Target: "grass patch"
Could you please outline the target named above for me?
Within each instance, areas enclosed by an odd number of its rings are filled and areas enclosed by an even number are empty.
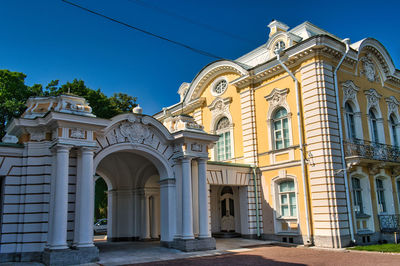
[[[385,252],[396,253],[400,253],[400,244],[381,244],[377,245],[373,245],[361,246],[357,246],[349,248],[347,249],[352,250],[368,251]]]

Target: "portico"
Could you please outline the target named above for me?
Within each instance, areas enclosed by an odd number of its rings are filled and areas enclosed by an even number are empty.
[[[49,180],[43,183],[41,189],[48,192],[48,198],[43,201],[41,207],[48,216],[48,221],[38,237],[44,241],[35,245],[2,245],[2,253],[32,252],[41,256],[44,264],[81,263],[95,261],[98,257],[98,250],[93,243],[94,191],[94,178],[95,172],[108,182],[108,240],[113,241],[160,239],[161,245],[187,251],[215,249],[215,240],[210,236],[206,171],[206,162],[208,158],[208,148],[217,140],[218,136],[207,134],[192,120],[176,121],[177,130],[170,132],[157,120],[138,111],[117,116],[110,120],[95,118],[84,98],[68,95],[62,95],[57,97],[36,98],[28,101],[30,105],[22,117],[13,121],[8,128],[9,133],[25,141],[25,159],[32,162],[39,156],[46,156],[50,162],[40,167],[44,174],[49,171]],[[195,193],[199,208],[193,208],[193,193]],[[193,177],[192,164],[196,165],[195,181]],[[29,180],[25,180],[25,186],[32,186]],[[21,166],[30,169],[21,161]],[[193,192],[193,182],[197,190]],[[194,233],[194,225],[199,228]]]

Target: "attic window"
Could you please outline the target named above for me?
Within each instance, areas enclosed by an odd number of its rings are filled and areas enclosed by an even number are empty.
[[[280,50],[284,50],[285,48],[285,43],[283,41],[279,41],[275,44],[274,49],[275,52]]]
[[[211,93],[215,96],[223,94],[226,91],[227,87],[227,81],[224,79],[221,80],[216,83],[215,84],[212,90],[213,93]]]

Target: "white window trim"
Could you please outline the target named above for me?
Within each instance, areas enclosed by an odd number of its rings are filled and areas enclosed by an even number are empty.
[[[398,207],[400,210],[400,188],[397,184],[399,181],[400,183],[400,176],[396,177],[398,178],[395,178],[395,185],[397,193],[397,201]]]
[[[371,189],[369,177],[368,175],[362,172],[362,167],[357,167],[357,170],[351,174],[350,174],[349,178],[350,182],[349,181],[350,187],[350,191],[353,192],[353,188],[352,179],[354,177],[359,179],[362,191],[363,204],[364,208],[364,214],[366,214],[372,216],[365,220],[367,220],[367,224],[368,230],[373,231],[375,231],[373,208],[371,196]],[[354,209],[354,202],[353,195],[351,196],[352,200],[353,214],[354,219],[356,219],[356,213]],[[357,230],[357,227],[355,222],[354,225],[354,229]]]
[[[355,131],[355,135],[357,139],[363,139],[363,131],[361,130],[357,130],[357,128],[362,128],[362,122],[361,113],[357,102],[356,104],[355,101],[351,100],[349,100],[345,102],[343,106],[343,110],[345,125],[345,129],[346,133],[345,135],[346,139],[351,140],[349,137],[350,129],[349,131],[348,125],[348,121],[347,112],[345,108],[345,104],[347,103],[352,107],[353,111],[354,125],[356,130]]]
[[[395,146],[395,141],[394,136],[392,130],[392,124],[390,120],[390,117],[393,115],[396,119],[397,123],[395,125],[395,129],[397,137],[397,143],[399,147],[400,145],[400,121],[398,116],[393,112],[389,114],[388,118],[388,122],[389,132],[391,144],[393,146]]]
[[[220,77],[219,77],[214,80],[211,85],[210,88],[212,96],[220,96],[224,94],[228,89],[229,88],[229,84],[228,79],[224,76]],[[220,82],[222,81],[225,80],[227,85],[226,89],[221,93],[217,93],[215,90],[216,85]]]
[[[372,88],[368,90],[363,91],[366,96],[367,100],[367,105],[366,112],[368,123],[369,137],[371,142],[375,141],[372,138],[372,133],[371,129],[372,127],[369,116],[369,111],[373,108],[376,110],[375,115],[377,120],[377,124],[378,138],[379,143],[384,144],[386,143],[385,138],[385,134],[384,129],[382,112],[381,111],[379,102],[382,95],[381,95],[374,89]]]
[[[270,94],[264,97],[267,101],[269,106],[268,108],[266,126],[267,124],[268,141],[270,156],[270,164],[274,164],[277,163],[277,156],[281,154],[289,153],[289,158],[287,161],[293,161],[294,159],[295,148],[293,146],[292,114],[289,105],[287,101],[287,96],[289,92],[289,88],[283,89],[274,88]],[[276,110],[281,107],[285,108],[287,112],[288,123],[289,139],[289,147],[279,150],[275,150],[275,141],[273,129],[273,116]],[[279,163],[286,162],[286,161],[279,161]]]
[[[279,175],[271,180],[271,191],[273,202],[274,212],[273,210],[274,222],[274,228],[275,234],[283,233],[298,234],[301,232],[300,223],[299,193],[297,179],[295,176],[287,174],[286,170],[280,170]],[[280,193],[279,192],[279,184],[285,181],[294,181],[296,200],[296,207],[297,217],[281,217],[280,215],[281,209],[280,211],[279,197]],[[286,231],[280,230],[280,221],[293,222],[297,223],[297,230],[290,231]]]
[[[394,195],[392,186],[391,177],[381,172],[381,173],[374,176],[374,187],[376,199],[377,210],[377,214],[395,214],[394,202],[393,195]],[[379,212],[379,206],[377,188],[376,183],[376,179],[381,179],[383,182],[386,207],[387,208],[386,212]]]
[[[382,144],[385,144],[385,137],[383,121],[380,110],[373,108],[377,111],[375,113],[377,128],[378,138],[378,142]],[[373,136],[372,129],[372,125],[371,120],[369,114],[370,109],[368,109],[367,116],[368,124],[369,138],[371,142],[375,142],[372,137]]]
[[[231,147],[230,152],[230,156],[224,160],[222,161],[227,161],[231,160],[234,156],[233,149],[234,138],[233,137],[233,125],[231,121],[225,116],[222,116],[216,123],[214,129],[215,129],[213,134],[219,135],[225,133],[229,132],[230,134],[229,139],[230,137],[230,143]],[[229,120],[229,126],[230,127],[219,130],[216,130],[215,128],[220,120],[224,118],[225,117]],[[218,152],[217,145],[215,145],[216,147],[214,150],[214,157],[217,161],[218,159]]]
[[[235,159],[235,154],[234,131],[234,125],[232,116],[230,112],[230,104],[232,101],[232,97],[223,98],[217,97],[208,107],[211,112],[212,116],[210,126],[210,134],[216,134],[216,128],[217,124],[222,117],[227,117],[230,123],[230,128],[229,126],[230,131],[231,143],[231,159],[226,161],[230,161]],[[216,145],[214,145],[210,152],[211,160],[216,161],[218,157],[216,156],[217,152]],[[222,106],[222,108],[217,108],[218,104]]]

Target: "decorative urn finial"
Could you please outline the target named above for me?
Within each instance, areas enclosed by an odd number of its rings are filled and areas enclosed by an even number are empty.
[[[142,114],[143,110],[139,105],[139,103],[137,106],[132,109],[132,112],[135,114]]]

